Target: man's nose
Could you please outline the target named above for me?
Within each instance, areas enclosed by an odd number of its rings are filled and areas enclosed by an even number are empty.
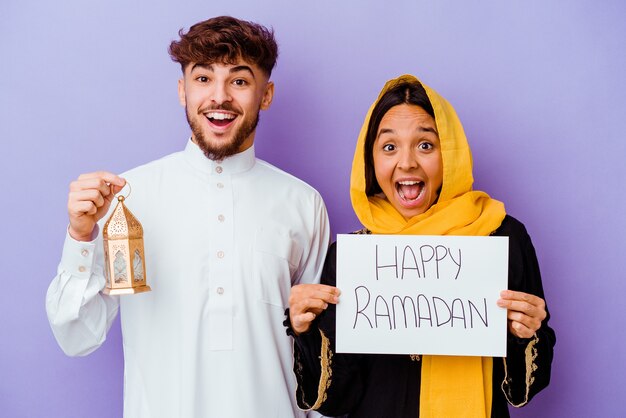
[[[211,101],[219,105],[225,102],[230,102],[232,99],[227,85],[223,83],[216,83],[211,93]]]

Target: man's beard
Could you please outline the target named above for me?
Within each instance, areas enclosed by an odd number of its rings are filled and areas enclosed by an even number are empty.
[[[231,140],[227,142],[216,144],[211,144],[206,140],[199,122],[190,118],[188,109],[186,109],[186,114],[187,120],[197,144],[208,159],[215,160],[222,160],[225,158],[238,153],[240,148],[245,141],[255,130],[259,121],[259,110],[253,120],[246,121],[244,119],[243,125],[238,130],[234,132]],[[202,112],[197,115],[203,117]]]

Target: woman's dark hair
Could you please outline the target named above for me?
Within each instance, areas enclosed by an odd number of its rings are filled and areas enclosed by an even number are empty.
[[[392,107],[403,104],[415,105],[420,107],[426,111],[435,120],[434,110],[425,90],[422,85],[418,82],[403,81],[389,89],[382,97],[375,106],[372,112],[369,123],[364,146],[365,177],[366,181],[366,196],[372,196],[382,192],[375,175],[373,156],[373,146],[377,136],[377,132],[381,121],[384,116]]]

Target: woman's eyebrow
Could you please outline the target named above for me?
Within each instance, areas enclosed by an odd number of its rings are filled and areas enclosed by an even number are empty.
[[[435,128],[429,127],[425,127],[421,126],[416,129],[419,132],[429,132],[438,135],[438,133]],[[394,129],[390,128],[382,128],[378,134],[378,136],[380,136],[384,134],[391,133],[391,134],[395,133]]]
[[[382,128],[378,134],[378,136],[380,136],[387,133],[394,133],[395,131],[393,129],[389,128]]]
[[[431,127],[425,127],[421,126],[416,129],[420,132],[430,132],[438,135],[438,133],[435,128]]]

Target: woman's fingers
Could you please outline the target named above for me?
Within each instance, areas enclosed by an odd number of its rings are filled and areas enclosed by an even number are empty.
[[[327,308],[329,303],[338,304],[340,291],[335,287],[319,284],[302,284],[292,287],[289,300],[290,314],[290,318],[293,330],[297,334],[305,332],[309,329],[311,324],[317,316]]]
[[[539,329],[541,325],[541,320],[531,316],[524,314],[520,312],[514,311],[509,310],[507,316],[507,317],[511,322],[516,323],[523,327],[530,329],[533,333]]]
[[[514,335],[519,338],[531,338],[535,334],[536,330],[532,330],[523,324],[519,322],[509,320],[508,325],[509,331]]]
[[[340,290],[335,287],[319,284],[301,284],[292,287],[289,302],[290,306],[301,302],[308,299],[317,299],[322,300],[328,303],[337,303]]]
[[[316,314],[310,312],[306,312],[298,315],[291,315],[291,321],[292,327],[297,334],[301,334],[299,333],[306,332],[310,328],[310,324],[312,323],[316,316]]]
[[[540,327],[542,321],[546,318],[545,301],[541,298],[537,296],[522,292],[506,290],[501,292],[501,299],[497,301],[498,306],[507,309],[507,317],[509,321],[509,329],[511,333],[521,338],[530,338]]]
[[[323,300],[314,298],[308,298],[304,299],[293,305],[293,311],[297,314],[304,312],[312,312],[316,314],[316,315],[320,313],[328,307],[328,303]]]

